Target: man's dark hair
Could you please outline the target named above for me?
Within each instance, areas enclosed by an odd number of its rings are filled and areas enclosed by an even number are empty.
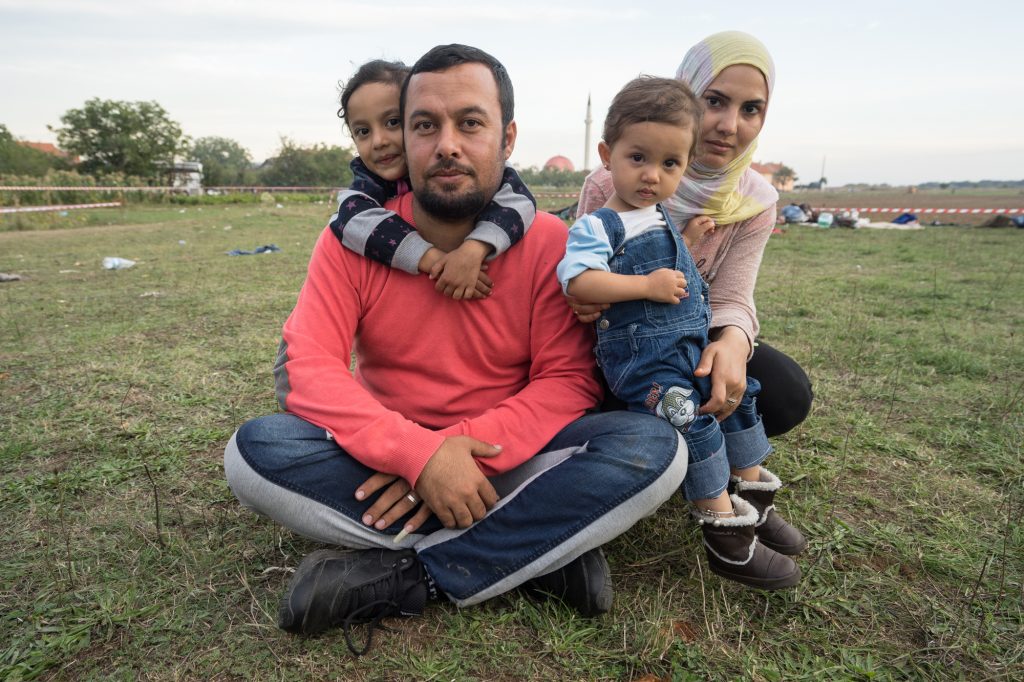
[[[348,104],[351,97],[358,88],[369,83],[381,83],[402,88],[409,73],[409,67],[400,61],[372,60],[359,67],[356,72],[340,89],[340,107],[336,115],[348,124]]]
[[[406,109],[406,96],[409,82],[413,76],[419,73],[431,73],[444,71],[457,65],[477,63],[485,65],[493,74],[497,87],[502,116],[502,129],[507,128],[514,118],[514,95],[511,80],[504,66],[491,55],[477,48],[459,44],[436,46],[423,55],[413,66],[402,87],[400,98],[400,112],[404,122]]]

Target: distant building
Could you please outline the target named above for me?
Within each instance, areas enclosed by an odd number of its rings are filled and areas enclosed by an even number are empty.
[[[79,157],[73,157],[67,153],[61,150],[51,143],[41,142],[18,141],[19,144],[25,147],[31,148],[55,157],[63,159],[71,163],[78,163]]]
[[[202,163],[194,161],[186,161],[175,159],[170,163],[161,161],[155,162],[156,166],[167,179],[171,187],[191,195],[202,195]]]
[[[554,170],[571,172],[575,171],[574,165],[572,163],[566,156],[556,155],[548,160],[544,165],[543,170]]]
[[[755,162],[751,164],[751,169],[760,174],[776,189],[783,192],[788,192],[793,190],[796,177],[784,164],[778,163],[759,163]],[[790,174],[779,173],[785,169]]]

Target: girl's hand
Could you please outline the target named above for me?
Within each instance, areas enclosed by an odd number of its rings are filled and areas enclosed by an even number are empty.
[[[690,296],[686,289],[687,281],[682,272],[665,268],[660,268],[645,276],[647,287],[647,299],[653,301],[674,304],[678,304],[682,298]]]
[[[430,247],[421,258],[418,264],[418,270],[423,273],[430,275],[433,269],[438,263],[443,262],[444,257],[446,256],[445,252],[435,247]]]
[[[482,273],[484,260],[491,249],[490,245],[471,239],[457,249],[447,254],[434,264],[430,272],[430,277],[437,281],[434,289],[455,300],[465,300],[483,298],[489,295],[493,284],[490,279]]]
[[[572,296],[565,295],[567,302],[580,323],[589,324],[600,318],[602,312],[610,307],[610,304],[604,303],[593,303],[582,301]]]
[[[696,376],[711,376],[711,396],[700,409],[700,414],[714,414],[719,422],[726,419],[736,408],[743,397],[746,387],[746,361],[750,350],[750,346],[745,333],[737,327],[728,326],[721,329],[716,339],[707,345],[694,372]]]

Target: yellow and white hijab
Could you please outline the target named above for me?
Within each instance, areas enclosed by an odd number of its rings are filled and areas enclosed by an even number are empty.
[[[742,221],[759,214],[777,202],[779,194],[763,177],[750,168],[757,145],[756,138],[737,158],[722,168],[710,168],[695,161],[689,165],[676,193],[664,203],[677,224],[682,225],[690,218],[697,215],[710,215],[719,226]],[[699,98],[721,71],[732,65],[747,64],[759,69],[765,77],[770,103],[775,77],[774,62],[763,44],[751,35],[736,31],[726,31],[709,36],[692,47],[686,54],[676,73],[676,78],[687,84]]]

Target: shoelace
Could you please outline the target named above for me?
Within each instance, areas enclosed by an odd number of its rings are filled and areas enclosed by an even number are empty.
[[[381,599],[364,605],[345,618],[342,624],[345,640],[350,651],[356,656],[360,656],[366,653],[371,646],[374,630],[378,628],[389,630],[384,626],[379,622],[387,615],[387,611],[383,610],[375,616],[367,620],[357,617],[363,612],[376,606],[385,605],[398,608],[398,604],[395,600]],[[365,645],[361,648],[357,648],[353,641],[351,630],[353,625],[367,624],[367,634]]]
[[[371,647],[374,630],[378,628],[387,631],[391,630],[379,623],[385,617],[401,610],[401,601],[416,584],[412,583],[399,595],[393,594],[388,598],[378,599],[359,607],[346,616],[342,624],[343,631],[348,648],[356,656],[360,656],[366,653]],[[352,632],[352,626],[367,624],[367,638],[364,646],[360,649],[353,643]],[[400,564],[396,562],[389,577],[393,580],[393,591],[397,591],[401,585],[401,569]],[[374,608],[384,606],[375,616],[365,618],[362,614],[371,612]]]

